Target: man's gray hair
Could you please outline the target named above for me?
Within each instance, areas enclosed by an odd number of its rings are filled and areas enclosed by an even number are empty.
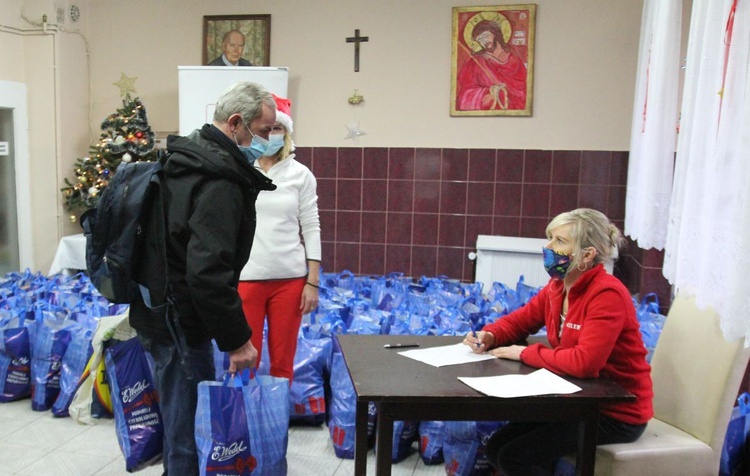
[[[253,120],[261,114],[262,103],[275,110],[276,105],[271,93],[258,83],[247,81],[240,81],[233,84],[221,94],[217,101],[213,118],[214,122],[222,123],[226,123],[231,115],[237,113],[241,114],[244,122],[249,125]]]

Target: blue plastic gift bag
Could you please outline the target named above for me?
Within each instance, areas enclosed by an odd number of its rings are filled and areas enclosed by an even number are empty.
[[[32,347],[31,381],[32,395],[32,411],[45,411],[50,409],[56,400],[60,392],[60,378],[63,357],[71,340],[70,326],[75,323],[60,316],[41,318],[36,324],[36,333]]]
[[[288,441],[289,409],[289,380],[284,378],[256,374],[253,378],[245,381],[237,376],[226,376],[223,382],[204,381],[198,384],[198,404],[196,414],[195,435],[201,475],[285,475],[287,471],[286,456]]]
[[[91,342],[96,323],[91,320],[86,323],[75,327],[71,332],[72,338],[62,359],[62,366],[60,376],[60,391],[52,407],[52,414],[59,417],[65,417],[69,416],[69,407],[76,392],[79,388],[86,365],[93,353],[93,349]]]
[[[443,421],[421,421],[419,427],[419,450],[421,459],[425,465],[430,465],[439,464],[444,462],[443,449],[443,443],[445,435],[445,427],[446,423]]]
[[[163,422],[158,403],[159,397],[154,384],[150,366],[145,353],[137,338],[132,338],[125,341],[110,340],[104,351],[105,365],[109,381],[110,393],[114,414],[116,431],[118,442],[125,459],[127,472],[134,472],[159,462],[162,456]]]
[[[485,453],[486,442],[493,433],[502,426],[505,422],[489,421],[451,421],[446,423],[446,432],[443,444],[443,451],[446,474],[453,476],[484,476],[490,471],[491,467]]]
[[[23,324],[23,320],[15,319],[15,325],[8,322],[6,329],[0,329],[0,402],[8,402],[21,399],[31,394],[30,349],[29,329]]]
[[[736,476],[748,474],[748,461],[742,461],[749,449],[747,445],[750,445],[750,393],[744,392],[738,399],[738,406],[734,407],[725,438],[720,464],[720,476]]]
[[[290,390],[290,415],[293,423],[318,425],[324,423],[327,415],[325,395],[325,380],[330,372],[330,362],[332,351],[332,341],[330,336],[317,337],[311,333],[306,332],[306,328],[302,328],[299,334],[297,349],[294,360],[294,376]]]
[[[338,458],[349,459],[354,459],[356,416],[356,394],[341,353],[335,351],[332,356],[330,385],[331,389],[331,401],[328,425],[335,453]]]

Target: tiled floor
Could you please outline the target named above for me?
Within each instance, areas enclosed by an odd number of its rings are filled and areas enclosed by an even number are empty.
[[[117,442],[113,420],[102,420],[100,424],[93,426],[80,425],[69,418],[54,418],[50,412],[35,412],[31,410],[30,399],[0,404],[0,476],[17,475],[40,476],[126,475],[124,461]],[[288,476],[348,476],[354,473],[354,461],[336,458],[326,425],[315,427],[291,427],[287,456]],[[393,476],[408,476],[445,475],[444,465],[426,466],[419,457],[415,444],[413,454],[393,467],[392,472]],[[161,476],[161,465],[144,469],[136,474],[146,476]],[[368,453],[368,474],[374,474],[375,468],[374,451]]]

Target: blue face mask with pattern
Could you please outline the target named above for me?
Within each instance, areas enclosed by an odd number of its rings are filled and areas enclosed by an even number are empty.
[[[544,267],[551,278],[564,279],[568,272],[572,257],[571,255],[565,255],[557,253],[550,249],[543,246]]]

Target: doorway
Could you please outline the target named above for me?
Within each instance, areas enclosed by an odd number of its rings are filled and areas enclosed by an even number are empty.
[[[26,97],[26,87],[23,83],[0,81],[0,275],[13,271],[18,271],[31,266],[32,237],[30,230],[31,219],[30,214],[28,143],[28,127]]]

